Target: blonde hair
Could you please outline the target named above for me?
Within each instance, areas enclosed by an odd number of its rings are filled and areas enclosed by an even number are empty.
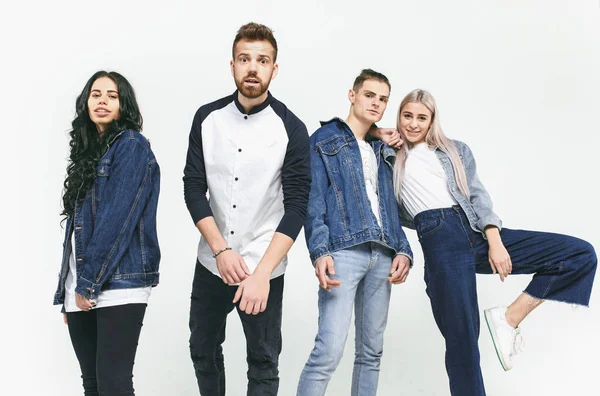
[[[402,110],[407,103],[422,103],[431,113],[431,123],[425,139],[425,141],[430,148],[435,148],[439,149],[448,155],[452,165],[456,182],[461,193],[468,199],[470,195],[469,192],[465,170],[454,142],[445,136],[439,122],[439,116],[435,100],[429,92],[419,89],[415,89],[405,96],[400,105],[397,118],[397,128],[402,137],[403,141],[405,142],[396,154],[396,160],[394,170],[394,191],[398,202],[401,202],[401,190],[405,166],[410,144],[401,130],[400,125]]]

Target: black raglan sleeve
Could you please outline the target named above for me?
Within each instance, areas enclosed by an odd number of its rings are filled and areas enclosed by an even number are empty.
[[[208,187],[204,160],[202,142],[202,107],[195,114],[189,137],[189,143],[183,179],[184,187],[184,196],[186,205],[195,225],[200,220],[206,217],[213,216],[206,194],[207,194]]]
[[[311,182],[310,165],[309,138],[306,126],[298,119],[294,115],[295,122],[287,122],[286,128],[289,140],[282,168],[282,186],[284,198],[284,215],[276,231],[284,234],[295,240],[299,233],[305,221]]]

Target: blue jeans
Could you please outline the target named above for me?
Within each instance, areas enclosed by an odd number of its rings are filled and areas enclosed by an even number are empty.
[[[480,320],[476,289],[476,273],[492,274],[488,258],[489,245],[481,234],[472,230],[465,214],[457,205],[451,208],[429,210],[415,215],[415,225],[425,260],[425,281],[435,320],[446,342],[446,367],[450,382],[451,395],[466,395],[475,396],[486,395],[481,372],[478,342]],[[500,236],[512,260],[512,274],[535,274],[524,292],[534,298],[588,306],[597,264],[597,258],[593,247],[586,241],[565,235],[510,229],[501,229]]]
[[[222,344],[225,340],[227,316],[235,307],[242,323],[247,345],[246,356],[248,366],[247,377],[248,381],[247,396],[274,396],[278,394],[279,382],[278,362],[282,347],[281,327],[282,319],[282,303],[284,284],[284,275],[270,280],[270,288],[266,310],[256,315],[247,314],[239,309],[239,305],[232,302],[239,286],[229,286],[197,261],[193,283],[189,323],[190,329],[190,351],[201,396],[224,396],[226,388],[224,361]]]
[[[315,339],[315,345],[303,370],[299,381],[297,396],[315,396],[324,395],[330,378],[341,360],[349,329],[353,306],[355,313],[355,356],[351,394],[365,396],[376,394],[383,346],[384,331],[387,323],[391,286],[387,279],[391,267],[393,251],[379,244],[369,242],[332,253],[336,273],[332,278],[341,281],[341,285],[328,292],[319,287],[318,296],[319,315],[318,324],[318,333]]]

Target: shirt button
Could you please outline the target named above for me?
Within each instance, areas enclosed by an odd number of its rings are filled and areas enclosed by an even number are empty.
[[[242,149],[240,148],[239,147],[238,152],[242,152]]]
[[[248,119],[248,116],[246,115],[244,115],[244,119]]]
[[[238,207],[234,204],[233,207],[234,208]]]
[[[235,177],[235,181],[238,181],[238,177]]]
[[[234,234],[234,231],[229,232],[232,234]]]

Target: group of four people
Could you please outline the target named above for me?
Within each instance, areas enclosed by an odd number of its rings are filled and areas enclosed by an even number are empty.
[[[237,89],[233,94],[198,108],[193,120],[183,180],[185,200],[192,219],[201,234],[192,289],[190,316],[190,351],[201,396],[225,395],[225,374],[222,350],[227,316],[236,307],[247,341],[248,395],[277,395],[279,385],[278,361],[282,346],[282,303],[287,254],[303,226],[318,282],[318,333],[296,389],[299,396],[325,395],[327,385],[341,358],[354,310],[356,333],[351,395],[376,395],[392,285],[405,282],[414,258],[402,227],[415,228],[424,254],[426,288],[436,323],[446,342],[446,366],[452,395],[485,395],[478,345],[479,321],[475,273],[497,273],[503,281],[509,274],[534,274],[532,281],[511,305],[483,311],[502,368],[509,370],[519,342],[519,323],[544,300],[588,306],[598,259],[591,244],[570,236],[502,228],[489,196],[478,177],[473,155],[466,144],[447,138],[440,127],[437,107],[431,94],[422,90],[411,91],[400,104],[396,129],[376,128],[386,109],[392,86],[384,75],[369,69],[362,70],[349,91],[350,110],[346,119],[332,118],[309,137],[305,124],[267,90],[278,70],[276,41],[270,28],[252,22],[241,27],[233,42],[231,68]],[[98,72],[90,78],[76,102],[77,115],[72,124],[70,160],[64,187],[62,215],[66,218],[64,252],[54,304],[62,304],[71,340],[80,365],[85,395],[133,395],[132,372],[139,334],[151,288],[157,285],[160,254],[155,224],[161,172],[148,142],[141,134],[142,120],[132,87],[124,77],[114,72]]]

